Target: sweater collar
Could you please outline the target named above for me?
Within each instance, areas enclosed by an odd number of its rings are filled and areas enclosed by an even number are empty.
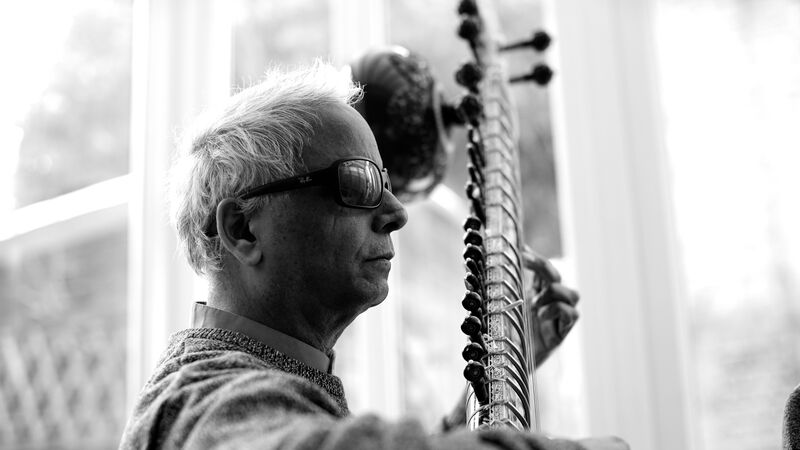
[[[325,373],[331,373],[333,366],[333,353],[328,355],[318,349],[295,338],[273,329],[265,325],[240,315],[209,306],[202,302],[196,302],[194,307],[192,324],[193,328],[217,328],[230,330],[244,334],[308,366]]]

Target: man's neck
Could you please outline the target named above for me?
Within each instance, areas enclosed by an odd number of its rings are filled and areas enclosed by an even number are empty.
[[[351,323],[353,318],[343,317],[340,311],[326,311],[322,309],[316,299],[309,299],[294,297],[290,299],[276,296],[269,296],[259,299],[249,297],[243,292],[224,289],[219,285],[211,285],[207,304],[212,307],[243,316],[308,344],[324,352],[329,354],[344,329]]]

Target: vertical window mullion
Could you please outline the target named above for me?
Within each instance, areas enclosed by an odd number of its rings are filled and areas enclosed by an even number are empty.
[[[211,0],[184,0],[167,2],[139,0],[134,1],[131,151],[131,176],[132,182],[129,224],[129,309],[128,405],[132,404],[164,348],[168,337],[171,333],[188,326],[192,301],[197,300],[200,283],[178,250],[173,227],[168,223],[166,178],[175,148],[175,133],[207,105],[229,95],[231,64],[231,32],[230,9],[226,2]]]

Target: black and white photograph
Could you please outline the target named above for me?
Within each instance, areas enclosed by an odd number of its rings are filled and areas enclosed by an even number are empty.
[[[0,334],[0,450],[210,449],[565,450],[800,450],[800,1],[788,0],[19,0],[0,3]]]

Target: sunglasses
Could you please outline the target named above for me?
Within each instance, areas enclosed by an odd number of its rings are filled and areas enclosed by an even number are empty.
[[[387,169],[382,170],[371,160],[360,158],[349,158],[335,161],[330,167],[316,171],[269,183],[250,189],[239,196],[240,199],[245,200],[262,195],[318,185],[328,186],[334,190],[336,202],[345,207],[365,209],[373,209],[379,207],[382,202],[384,189],[391,192],[391,185]]]
[[[382,202],[384,189],[391,192],[391,184],[387,169],[381,169],[371,160],[360,158],[349,158],[335,161],[330,167],[316,171],[269,183],[248,190],[237,197],[244,200],[273,193],[319,185],[333,187],[337,203],[346,207],[365,209],[374,209],[380,206]],[[215,216],[211,215],[209,222],[205,228],[205,234],[210,237],[217,234]]]

